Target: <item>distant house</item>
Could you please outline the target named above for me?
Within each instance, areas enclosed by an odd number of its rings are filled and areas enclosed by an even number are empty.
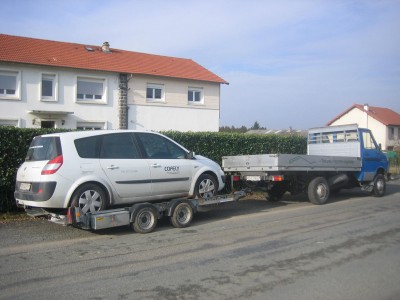
[[[391,150],[400,147],[400,114],[390,109],[366,105],[355,104],[326,124],[329,126],[349,124],[358,124],[359,127],[369,128],[372,132],[378,144],[381,144],[383,150]]]
[[[128,51],[111,48],[107,41],[100,46],[60,42],[0,34],[0,125],[8,125],[20,127],[41,127],[91,129],[133,129],[195,131],[219,131],[220,86],[228,82],[190,59],[162,56]]]

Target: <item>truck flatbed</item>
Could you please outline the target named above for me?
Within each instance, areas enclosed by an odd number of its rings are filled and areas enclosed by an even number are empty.
[[[222,160],[222,166],[225,171],[230,172],[260,172],[283,171],[360,171],[362,166],[362,162],[360,158],[356,157],[332,156],[308,155],[284,154],[262,154],[258,155],[225,156]]]

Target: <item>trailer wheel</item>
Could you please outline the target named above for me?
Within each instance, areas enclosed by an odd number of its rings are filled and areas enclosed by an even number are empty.
[[[195,189],[195,196],[199,198],[204,198],[204,199],[212,197],[216,195],[218,191],[218,183],[214,176],[207,174],[201,174],[196,182]]]
[[[386,184],[384,176],[382,174],[378,174],[375,179],[374,182],[373,193],[375,197],[382,197],[385,193],[386,188]]]
[[[323,177],[317,177],[313,179],[312,179],[308,186],[308,197],[310,202],[314,204],[319,205],[326,203],[329,197],[330,192],[329,187],[327,180]]]
[[[71,207],[80,207],[83,213],[90,212],[92,213],[98,211],[106,209],[108,204],[107,196],[102,188],[96,184],[91,183],[87,183],[79,187],[74,193],[71,203]]]
[[[180,202],[175,208],[172,215],[170,217],[170,221],[173,226],[177,228],[183,228],[189,226],[193,218],[193,209],[189,203],[185,202]]]
[[[136,214],[133,222],[131,225],[134,231],[138,233],[147,233],[152,232],[155,228],[157,224],[157,213],[156,211],[153,207],[147,206],[140,209],[139,210]]]

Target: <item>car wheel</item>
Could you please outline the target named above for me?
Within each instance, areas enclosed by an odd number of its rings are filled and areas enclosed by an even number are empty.
[[[95,184],[84,184],[78,188],[75,192],[71,202],[71,207],[79,207],[82,211],[83,214],[89,212],[91,213],[106,209],[108,205],[108,202],[106,194],[103,189],[99,186]]]
[[[207,174],[202,174],[198,179],[195,186],[195,194],[196,198],[202,198],[204,199],[212,197],[216,195],[218,191],[218,183],[214,176]]]

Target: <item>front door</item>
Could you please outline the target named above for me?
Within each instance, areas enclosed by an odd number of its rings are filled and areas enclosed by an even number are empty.
[[[142,145],[147,158],[147,162],[150,169],[152,181],[152,193],[155,198],[163,199],[182,196],[186,196],[188,194],[192,180],[194,167],[192,159],[187,159],[187,152],[176,144],[164,137],[156,134],[148,133],[136,133],[138,139]]]
[[[360,180],[365,181],[372,181],[377,173],[378,168],[382,167],[384,163],[385,158],[379,147],[376,142],[371,132],[367,130],[360,129],[361,136],[362,142],[361,147],[362,145],[362,166],[361,173],[363,178]]]

